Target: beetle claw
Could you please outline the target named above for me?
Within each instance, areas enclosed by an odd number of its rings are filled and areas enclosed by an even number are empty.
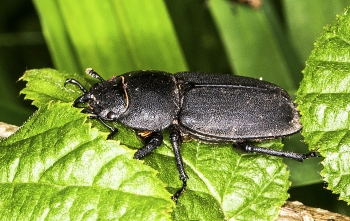
[[[319,157],[321,156],[317,155],[317,151],[315,150],[316,151],[312,151],[308,153],[304,154],[304,159],[307,159],[315,157]]]
[[[187,183],[186,179],[185,181],[184,179],[182,188],[177,191],[171,198],[174,202],[177,202],[179,197],[186,191]]]

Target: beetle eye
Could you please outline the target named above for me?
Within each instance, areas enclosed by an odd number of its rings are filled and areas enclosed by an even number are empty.
[[[111,111],[107,113],[107,118],[113,120],[114,120],[118,117],[117,116],[114,112]]]

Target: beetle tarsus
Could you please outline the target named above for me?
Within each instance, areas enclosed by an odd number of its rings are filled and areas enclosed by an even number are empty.
[[[269,155],[281,157],[296,160],[302,162],[303,160],[314,157],[318,157],[317,152],[315,151],[310,152],[306,154],[292,152],[280,150],[276,150],[262,147],[251,145],[253,144],[247,143],[243,143],[239,144],[235,144],[246,152],[251,153],[261,153]]]
[[[118,129],[114,128],[114,130],[107,136],[107,140],[108,138],[109,140],[113,138],[114,136],[118,131]]]
[[[185,180],[184,179],[182,188],[177,191],[171,198],[173,201],[177,202],[179,197],[186,191],[187,184],[187,180]]]
[[[151,151],[160,146],[163,140],[163,137],[162,132],[152,132],[148,137],[144,138],[145,140],[145,144],[142,148],[138,149],[134,156],[135,159],[140,159],[151,152]]]
[[[317,155],[317,151],[311,151],[311,152],[304,154],[302,155],[304,155],[303,159],[306,159],[316,157],[320,157]]]

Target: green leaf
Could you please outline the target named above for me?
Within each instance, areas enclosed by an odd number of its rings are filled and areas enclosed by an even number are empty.
[[[2,219],[29,220],[77,220],[96,219],[105,220],[109,219],[126,220],[168,220],[174,203],[170,199],[170,194],[164,189],[164,185],[155,177],[156,172],[133,158],[133,151],[114,140],[106,140],[107,134],[91,128],[90,124],[85,123],[87,115],[79,113],[79,109],[72,108],[70,103],[51,102],[46,106],[39,109],[16,133],[0,142],[0,199],[0,212]]]
[[[221,220],[225,219],[242,220],[275,220],[277,217],[278,207],[282,205],[288,197],[287,191],[290,183],[288,179],[289,174],[282,160],[275,157],[261,155],[243,154],[238,151],[233,149],[231,145],[219,145],[203,144],[196,141],[182,143],[181,149],[186,171],[189,177],[187,190],[185,194],[180,197],[173,215],[173,220]],[[152,155],[144,159],[147,164],[159,171],[159,176],[169,187],[169,192],[175,192],[181,185],[181,183],[176,175],[177,173],[169,141],[166,138],[165,143],[166,148],[160,148]],[[260,144],[259,145],[272,148],[282,148],[275,142]]]
[[[65,87],[64,84],[65,80],[69,78],[73,78],[80,82],[85,88],[90,88],[91,84],[81,75],[77,74],[72,74],[62,73],[52,69],[35,69],[26,71],[24,75],[19,79],[27,82],[26,88],[21,91],[21,94],[25,94],[25,99],[33,100],[33,105],[34,105],[40,108],[46,106],[50,101],[54,100],[56,101],[71,102],[81,95],[81,91],[77,87],[70,84]]]
[[[311,149],[317,149],[325,158],[322,163],[324,167],[321,174],[328,183],[328,188],[335,193],[339,193],[341,199],[350,202],[350,179],[349,174],[350,164],[350,138],[349,134],[350,122],[349,114],[350,110],[350,42],[350,21],[349,8],[347,8],[343,15],[339,16],[333,24],[326,28],[324,32],[315,44],[315,48],[309,57],[304,72],[304,78],[298,93],[298,98],[299,108],[302,115],[303,133],[306,141],[309,145]]]
[[[196,141],[183,143],[181,148],[185,166],[189,178],[187,191],[179,200],[172,216],[174,220],[187,220],[191,219],[200,220],[234,219],[238,220],[257,219],[276,219],[278,211],[278,207],[282,205],[288,197],[287,191],[290,184],[288,180],[289,173],[281,159],[274,157],[260,155],[242,154],[233,149],[231,145],[215,145],[203,144]],[[28,81],[27,88],[22,92],[27,94],[27,98],[39,100],[35,104],[42,105],[50,99],[57,100],[67,100],[77,98],[82,93],[76,85],[70,85],[62,86],[67,75],[54,70],[45,69],[27,71],[22,79]],[[171,145],[168,138],[169,134],[165,132],[163,145],[144,158],[146,164],[158,171],[158,176],[166,185],[169,192],[174,193],[180,188],[182,184],[178,177],[178,172],[176,168]],[[134,131],[117,123],[118,133],[115,138],[120,142],[132,149],[139,148],[143,145],[136,137]],[[261,145],[268,147],[282,149],[280,141],[272,141]],[[92,124],[103,131],[108,131],[101,123],[95,120],[90,120]],[[81,130],[81,137],[87,132]],[[39,87],[47,81],[47,86]],[[78,111],[76,108],[68,107],[66,108]],[[47,76],[45,78],[37,77],[43,75]],[[168,197],[169,193],[163,196]],[[56,93],[61,89],[61,93]],[[149,203],[145,203],[146,208]]]

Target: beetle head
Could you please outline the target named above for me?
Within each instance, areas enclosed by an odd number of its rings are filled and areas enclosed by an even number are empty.
[[[90,91],[86,90],[79,82],[73,79],[66,79],[65,84],[69,83],[77,85],[84,94],[76,99],[72,105],[78,108],[80,103],[84,103],[88,102],[89,107],[83,109],[83,112],[89,113],[91,117],[111,121],[117,120],[126,110],[128,106],[128,98],[121,78],[112,77],[110,80],[106,81],[90,68],[85,71],[90,75],[100,80],[101,82],[94,84],[90,89]]]

